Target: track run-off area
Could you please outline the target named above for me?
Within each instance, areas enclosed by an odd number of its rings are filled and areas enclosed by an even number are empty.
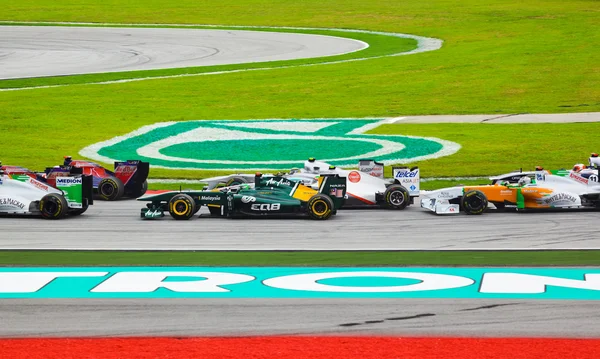
[[[367,48],[368,44],[361,41],[337,37],[305,34],[232,30],[146,28],[14,26],[1,26],[0,79],[39,77],[187,67],[275,61],[347,54]]]
[[[304,31],[333,31],[349,34],[356,33],[388,36],[416,40],[416,47],[409,51],[395,51],[379,56],[357,56],[352,58],[286,66],[261,67],[161,76],[140,75],[124,79],[104,81],[89,81],[84,84],[105,84],[180,77],[223,74],[227,73],[340,63],[392,56],[407,55],[437,50],[442,47],[443,40],[415,35],[361,30],[296,27],[274,27],[228,26],[226,30],[217,30],[218,26],[205,25],[155,24],[109,24],[60,22],[48,23],[0,21],[0,79],[14,79],[145,70],[184,68],[190,67],[257,63],[336,56],[360,51],[369,47],[368,43],[350,38],[300,33]],[[61,84],[0,89],[0,91],[11,91],[68,86]],[[205,27],[200,29],[190,27]]]

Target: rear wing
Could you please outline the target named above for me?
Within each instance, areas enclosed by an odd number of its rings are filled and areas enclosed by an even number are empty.
[[[344,204],[346,197],[346,177],[341,177],[337,174],[324,174],[319,177],[319,193],[325,194],[331,198],[334,203],[334,208],[338,209]]]
[[[69,208],[82,208],[93,204],[93,181],[92,176],[72,173],[67,173],[63,176],[58,176],[54,178],[55,183],[55,187],[63,192]]]
[[[114,175],[122,181],[128,191],[138,192],[141,188],[148,177],[149,173],[149,163],[138,160],[129,160],[125,161],[114,162]]]
[[[409,169],[408,167],[392,167],[394,182],[402,185],[408,190],[411,197],[415,197],[420,195],[420,171],[418,167],[413,167]]]

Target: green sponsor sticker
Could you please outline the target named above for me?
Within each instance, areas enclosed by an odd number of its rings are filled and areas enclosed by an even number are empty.
[[[366,133],[382,124],[393,123],[394,119],[328,119],[214,120],[159,123],[143,127],[128,134],[86,147],[80,152],[83,156],[105,162],[110,162],[126,158],[137,158],[150,162],[154,167],[192,169],[235,170],[268,169],[287,169],[297,166],[309,157],[314,157],[338,166],[356,166],[359,159],[374,158],[387,164],[406,163],[450,155],[460,150],[460,145],[440,139],[397,135],[377,135]]]
[[[600,300],[600,268],[476,268],[461,268],[343,267],[81,267],[75,268],[46,267],[42,268],[0,268],[0,298],[496,298]]]

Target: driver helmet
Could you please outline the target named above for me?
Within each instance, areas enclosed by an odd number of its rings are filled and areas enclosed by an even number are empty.
[[[572,170],[573,172],[577,172],[577,173],[582,171],[582,170],[586,168],[587,167],[583,164],[575,164]]]
[[[527,177],[529,176],[525,176],[521,178],[520,178],[518,182],[519,187],[520,186],[524,186],[527,185],[531,183],[531,178]]]

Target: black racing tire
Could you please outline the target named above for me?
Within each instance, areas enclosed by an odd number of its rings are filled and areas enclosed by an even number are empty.
[[[384,206],[388,209],[401,210],[405,209],[410,203],[410,195],[408,190],[404,186],[397,184],[388,186],[385,191],[383,196],[384,200]]]
[[[70,217],[71,216],[78,216],[86,212],[89,206],[88,204],[85,204],[81,207],[83,208],[73,209],[69,209],[68,213]]]
[[[332,200],[329,196],[319,193],[311,197],[308,201],[306,206],[309,217],[316,220],[325,220],[331,217],[335,211],[334,204]]]
[[[480,191],[476,190],[470,190],[465,193],[462,197],[460,202],[461,208],[464,212],[470,215],[480,215],[485,212],[488,206],[488,200],[484,193]]]
[[[144,181],[141,186],[141,187],[131,192],[130,195],[132,198],[136,198],[140,197],[144,195],[148,189],[148,182],[146,181]]]
[[[174,219],[179,220],[187,220],[191,218],[194,214],[195,209],[196,205],[192,197],[186,194],[181,193],[172,197],[168,205],[168,209],[170,214]]]
[[[207,206],[209,211],[212,217],[213,216],[221,216],[221,207],[219,206],[220,207]]]
[[[54,220],[63,218],[68,212],[68,204],[64,196],[60,194],[54,193],[49,193],[42,198],[39,202],[39,208],[42,218],[46,219],[50,219]]]
[[[243,184],[244,183],[248,183],[248,181],[246,178],[242,177],[233,177],[228,181],[227,181],[225,185],[226,187]]]
[[[98,193],[101,198],[109,201],[113,201],[122,198],[124,191],[124,186],[121,180],[115,177],[108,177],[103,179],[99,182],[98,189]]]

